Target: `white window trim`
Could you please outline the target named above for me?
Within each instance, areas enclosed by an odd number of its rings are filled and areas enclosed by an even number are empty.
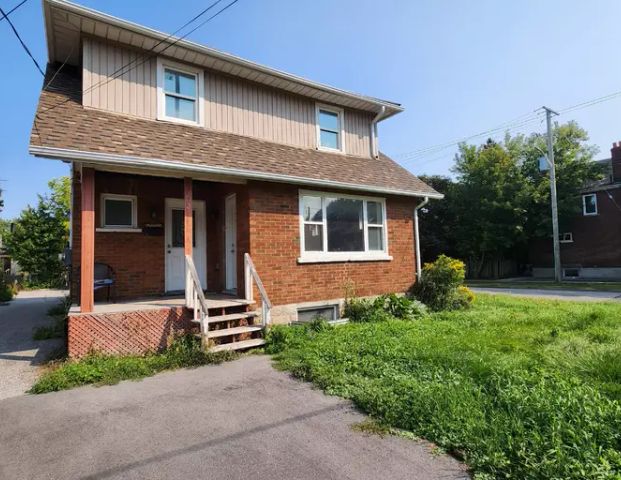
[[[328,320],[329,324],[338,321],[340,318],[340,307],[338,303],[324,303],[324,304],[302,307],[298,307],[296,311],[296,321],[302,323],[299,319],[299,315],[301,312],[305,312],[314,310],[325,309],[331,308],[334,313],[334,320]]]
[[[167,121],[189,125],[196,125],[200,126],[204,125],[204,70],[159,57],[157,59],[157,119]],[[196,121],[192,121],[168,116],[166,114],[164,83],[164,73],[165,67],[185,74],[194,75],[197,79],[197,84],[196,109],[197,117]]]
[[[101,220],[101,228],[96,230],[99,231],[135,232],[140,231],[137,227],[137,196],[133,195],[111,194],[101,194],[100,200]],[[106,200],[118,200],[131,201],[132,207],[132,226],[118,225],[105,225],[105,210]]]
[[[317,149],[319,150],[338,153],[345,153],[344,117],[344,109],[320,103],[315,103],[316,123],[316,141]],[[335,132],[338,133],[339,148],[335,149],[321,145],[321,141],[320,110],[322,110],[333,113],[338,114],[338,124],[339,130]]]
[[[559,243],[573,243],[573,236],[572,232],[567,232],[560,234]]]
[[[385,198],[354,195],[331,192],[308,190],[298,190],[299,212],[300,252],[298,263],[346,262],[367,261],[389,261],[394,258],[388,254],[388,228],[386,204]],[[325,202],[322,200],[323,219],[321,223],[323,227],[323,251],[305,252],[304,226],[306,223],[313,224],[320,224],[320,222],[304,222],[303,199],[305,195],[312,196],[327,197],[350,198],[364,201],[363,205],[364,225],[364,244],[365,250],[360,252],[328,252],[328,242],[327,219]],[[383,240],[383,250],[368,250],[368,229],[369,225],[367,215],[367,201],[377,202],[382,206],[383,220],[382,228]],[[378,226],[381,224],[373,224],[370,226]]]
[[[597,195],[594,193],[590,193],[592,194],[588,194],[582,195],[582,199],[583,213],[584,216],[593,216],[598,215],[598,206]],[[593,196],[595,199],[595,212],[587,212],[586,209],[586,197],[590,197],[588,196]]]

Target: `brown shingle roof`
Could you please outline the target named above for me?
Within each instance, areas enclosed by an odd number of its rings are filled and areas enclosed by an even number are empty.
[[[48,147],[94,153],[101,153],[201,166],[205,166],[271,175],[280,175],[306,179],[315,184],[319,181],[337,182],[371,190],[435,196],[440,194],[382,153],[378,159],[329,153],[279,144],[253,138],[172,123],[149,120],[86,108],[81,105],[81,84],[79,75],[69,70],[59,72],[47,90],[42,90],[30,141],[31,147]]]

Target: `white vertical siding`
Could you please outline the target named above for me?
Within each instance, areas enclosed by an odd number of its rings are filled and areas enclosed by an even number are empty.
[[[316,148],[315,101],[307,98],[279,91],[275,89],[214,72],[205,71],[205,128],[232,133],[305,148]],[[85,106],[152,119],[157,117],[156,59],[146,57],[133,50],[123,48],[116,45],[85,38],[83,46],[83,102]],[[359,156],[370,156],[370,125],[373,115],[366,112],[344,109],[344,128],[346,153]],[[123,74],[115,73],[130,62],[132,66],[121,70]],[[113,75],[118,77],[110,80]]]
[[[115,112],[138,116],[152,119],[156,119],[156,63],[154,57],[145,61],[146,57],[134,51],[121,48],[115,45],[97,42],[85,37],[83,45],[83,104],[90,107],[103,109]],[[131,62],[131,67],[121,68]]]

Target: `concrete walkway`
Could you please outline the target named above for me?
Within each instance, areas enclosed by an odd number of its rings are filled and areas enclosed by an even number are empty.
[[[254,355],[220,365],[165,373],[137,382],[123,382],[116,386],[88,387],[56,393],[18,397],[0,401],[0,419],[11,419],[0,427],[0,479],[80,479],[84,480],[139,479],[315,480],[320,479],[376,480],[381,479],[468,479],[464,466],[449,456],[434,453],[429,443],[391,436],[381,437],[354,431],[351,426],[367,418],[354,410],[349,402],[329,396],[272,368],[270,357]]]
[[[546,298],[550,299],[580,301],[621,301],[621,292],[595,291],[573,290],[557,290],[521,288],[501,288],[471,287],[472,290],[476,293],[503,294],[524,297]]]
[[[46,361],[50,353],[62,346],[62,341],[58,340],[33,341],[33,331],[39,326],[52,324],[52,319],[45,314],[50,307],[60,302],[66,292],[58,290],[35,290],[20,292],[17,297],[6,305],[0,305],[0,399],[20,395],[30,388],[36,378],[38,365]]]

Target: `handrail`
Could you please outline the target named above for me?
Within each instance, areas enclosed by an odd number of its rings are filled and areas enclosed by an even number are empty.
[[[261,297],[262,307],[262,323],[264,327],[271,323],[271,313],[272,305],[254,264],[249,254],[245,252],[244,256],[245,290],[246,300],[251,301],[253,300],[253,290],[252,281],[254,280],[258,288]]]
[[[191,255],[185,255],[186,273],[186,289],[185,293],[186,307],[193,309],[193,317],[194,321],[198,321],[200,324],[201,333],[206,336],[208,332],[208,307],[202,288],[198,274]]]

